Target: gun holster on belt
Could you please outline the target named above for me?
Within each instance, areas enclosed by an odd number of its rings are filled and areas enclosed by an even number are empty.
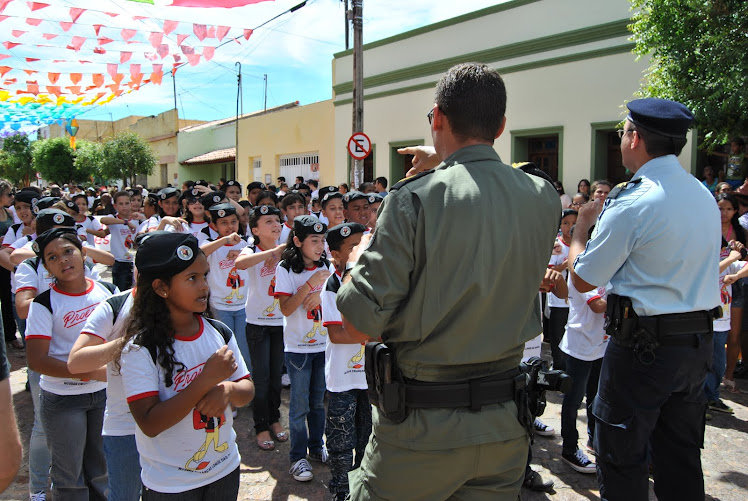
[[[368,387],[368,392],[370,403],[378,408],[385,417],[395,423],[399,423],[405,420],[409,413],[405,403],[405,385],[403,377],[396,360],[395,352],[383,343],[379,342],[368,342],[365,348],[365,371]]]

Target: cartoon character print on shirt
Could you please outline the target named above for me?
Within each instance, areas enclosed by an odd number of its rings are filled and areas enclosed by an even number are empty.
[[[360,349],[354,356],[349,359],[347,366],[352,369],[361,369],[363,366],[363,362],[365,346],[365,343],[362,343]]]
[[[215,417],[209,417],[201,413],[193,408],[193,427],[196,431],[201,429],[205,430],[206,436],[205,441],[194,455],[190,457],[185,465],[185,469],[193,471],[198,471],[207,467],[211,461],[202,461],[212,443],[214,450],[219,453],[228,450],[228,442],[219,443],[220,428],[225,422],[225,416],[223,413],[219,416]],[[194,463],[194,467],[190,466]]]
[[[327,336],[327,330],[323,328],[322,323],[321,306],[319,305],[314,308],[307,311],[307,318],[313,321],[312,329],[302,338],[303,343],[312,344],[318,342],[315,336],[318,330],[321,336]]]
[[[240,294],[240,289],[245,285],[245,281],[241,278],[235,266],[228,273],[226,285],[232,289],[231,293],[223,299],[228,303],[232,303],[232,298],[236,297],[237,300],[240,300],[244,298],[244,295]]]
[[[273,303],[262,312],[265,317],[272,317],[276,316],[276,310],[279,306],[279,298],[275,297],[275,292],[276,280],[275,276],[272,277],[268,290],[268,296],[273,297]],[[266,276],[265,272],[268,270],[274,275],[274,269],[271,269],[267,267],[263,267],[261,274],[262,276]]]

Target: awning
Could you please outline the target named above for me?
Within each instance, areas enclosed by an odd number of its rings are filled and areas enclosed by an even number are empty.
[[[236,153],[236,148],[227,148],[212,151],[204,154],[202,154],[180,162],[183,165],[195,165],[210,164],[222,162],[235,161]]]

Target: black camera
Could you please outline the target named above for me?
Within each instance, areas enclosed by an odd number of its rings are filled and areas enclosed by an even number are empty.
[[[520,368],[521,372],[527,375],[528,381],[525,390],[527,394],[529,409],[533,416],[537,417],[542,415],[546,406],[545,391],[558,391],[565,393],[571,388],[572,380],[571,376],[560,370],[551,370],[547,362],[538,357],[533,357],[520,364]]]

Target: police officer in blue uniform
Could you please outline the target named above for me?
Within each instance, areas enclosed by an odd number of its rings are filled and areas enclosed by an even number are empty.
[[[654,490],[659,500],[704,500],[704,486],[700,455],[703,444],[706,403],[703,388],[707,367],[712,358],[712,320],[719,302],[718,275],[720,244],[719,210],[711,194],[700,182],[683,169],[676,158],[684,147],[693,116],[683,104],[663,99],[641,99],[630,102],[623,130],[619,131],[623,165],[635,174],[631,181],[613,189],[603,207],[598,200],[585,205],[580,210],[570,250],[571,278],[580,293],[610,283],[606,328],[612,339],[604,356],[598,392],[592,411],[597,420],[594,447],[597,454],[597,471],[602,500],[648,500],[648,464],[654,464]],[[587,235],[594,225],[592,236],[587,242]]]

